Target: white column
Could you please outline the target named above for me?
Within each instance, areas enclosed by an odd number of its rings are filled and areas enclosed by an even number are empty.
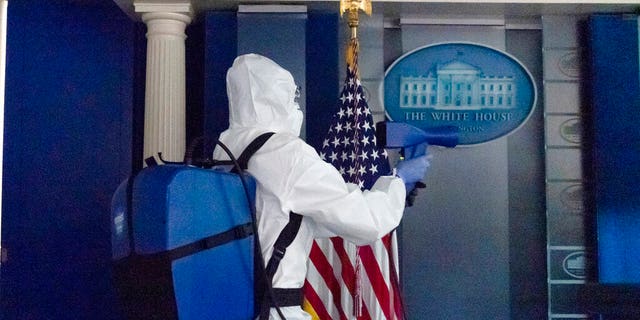
[[[137,2],[133,4],[147,26],[147,53],[146,74],[144,146],[143,157],[155,156],[161,151],[164,160],[173,161],[182,161],[184,155],[186,142],[185,106],[186,102],[185,85],[185,28],[191,21],[191,6],[189,2],[165,3]]]
[[[3,140],[4,132],[4,104],[5,82],[6,44],[7,18],[7,14],[8,0],[2,0],[0,3],[0,245],[1,243],[2,207],[2,179],[3,171],[2,173],[3,161],[3,148],[4,144]],[[5,255],[3,249],[0,248],[0,265],[4,259],[5,261]]]

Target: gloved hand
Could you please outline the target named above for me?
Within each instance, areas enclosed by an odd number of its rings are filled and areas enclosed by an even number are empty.
[[[406,160],[403,160],[398,163],[396,167],[396,175],[402,179],[405,185],[407,194],[408,196],[415,188],[417,183],[421,181],[426,174],[428,168],[430,164],[428,155],[423,155],[418,157]]]

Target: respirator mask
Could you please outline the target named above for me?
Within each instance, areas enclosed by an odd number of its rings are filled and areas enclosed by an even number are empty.
[[[296,87],[296,89],[292,103],[289,109],[294,110],[288,115],[287,121],[290,125],[289,127],[290,131],[297,136],[301,135],[300,134],[301,128],[303,120],[303,114],[300,108],[298,101],[300,97],[300,87]]]

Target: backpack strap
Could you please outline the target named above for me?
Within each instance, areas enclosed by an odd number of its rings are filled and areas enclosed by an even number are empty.
[[[257,150],[263,146],[266,142],[275,132],[268,132],[262,134],[254,139],[245,149],[238,158],[237,160],[242,170],[246,170],[248,167],[248,162],[251,157]]]
[[[286,252],[287,247],[292,243],[296,236],[300,228],[302,219],[302,215],[296,213],[291,211],[289,215],[289,221],[283,229],[279,235],[274,245],[274,249],[271,257],[266,267],[267,274],[270,280],[272,279],[276,272],[278,267]]]
[[[291,244],[297,235],[301,226],[302,215],[290,211],[289,217],[289,221],[280,233],[274,245],[273,253],[264,270],[266,278],[264,285],[270,289],[261,288],[256,292],[258,297],[262,298],[260,304],[259,319],[267,319],[270,307],[300,306],[302,301],[302,293],[300,288],[290,289],[271,288],[272,279],[276,272],[278,267],[286,252],[287,247]],[[248,169],[248,161],[258,149],[262,147],[266,142],[274,133],[272,132],[267,132],[254,139],[245,149],[238,158],[237,162],[242,170]],[[256,254],[262,254],[259,250]],[[232,172],[237,170],[235,167]]]
[[[274,245],[274,251],[267,265],[266,271],[270,281],[272,279],[280,263],[286,252],[287,247],[293,242],[301,226],[302,216],[294,212],[290,212],[289,221],[279,235]],[[239,157],[237,161],[243,171],[248,168],[248,162],[250,158],[275,132],[268,132],[262,134],[253,140],[245,149]]]
[[[283,229],[276,240],[271,258],[269,260],[265,269],[267,285],[271,284],[278,267],[286,252],[287,247],[293,242],[300,228],[302,219],[302,215],[295,213],[291,211],[289,215],[289,221]],[[262,300],[260,306],[259,320],[268,320],[270,308],[274,307],[279,308],[279,307],[298,306],[302,304],[302,288],[287,289],[273,288],[271,293],[265,291],[262,296]]]

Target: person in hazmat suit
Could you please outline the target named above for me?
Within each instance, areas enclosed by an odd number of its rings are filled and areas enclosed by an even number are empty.
[[[317,152],[299,137],[303,116],[296,101],[297,87],[291,74],[270,59],[256,54],[238,56],[227,73],[227,91],[229,102],[229,128],[220,134],[219,140],[227,146],[236,157],[258,136],[266,132],[276,133],[249,159],[247,171],[257,180],[256,195],[256,214],[258,221],[258,233],[265,262],[272,256],[274,242],[289,220],[290,211],[300,214],[302,218],[299,230],[294,240],[288,247],[273,277],[273,288],[301,289],[305,280],[310,249],[314,238],[338,236],[359,245],[370,243],[380,238],[398,226],[404,210],[406,193],[405,184],[412,185],[424,178],[428,164],[426,156],[399,163],[396,176],[381,176],[370,190],[361,191],[357,185],[345,182],[337,169],[321,159]],[[287,320],[312,319],[300,306],[280,306],[281,312]],[[226,153],[218,147],[214,152],[214,159],[223,160],[229,159]],[[281,319],[274,307],[270,309],[270,319]]]

